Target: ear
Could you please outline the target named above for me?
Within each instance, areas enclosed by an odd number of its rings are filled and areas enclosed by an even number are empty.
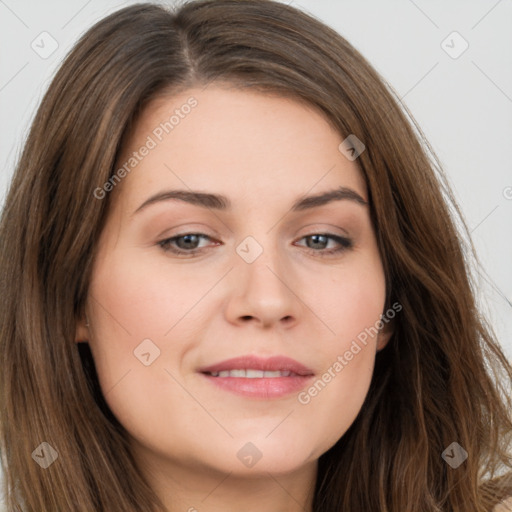
[[[90,337],[89,328],[89,323],[85,314],[83,314],[80,319],[77,320],[76,324],[75,341],[76,343],[89,341],[89,335]]]
[[[383,328],[379,331],[377,339],[377,351],[379,351],[386,347],[395,329],[395,324],[394,319],[388,319],[388,322],[383,322],[384,324]]]

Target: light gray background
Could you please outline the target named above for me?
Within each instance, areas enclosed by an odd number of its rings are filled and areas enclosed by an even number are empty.
[[[402,0],[374,1],[348,0],[294,0],[285,2],[302,8],[329,24],[355,45],[390,83],[417,120],[442,162],[464,213],[483,266],[479,289],[484,312],[488,315],[508,355],[512,360],[512,18],[512,0],[449,0]],[[97,20],[119,8],[136,2],[119,2],[107,0],[53,0],[49,2],[0,0],[0,114],[2,121],[0,129],[0,197],[2,201],[30,122],[56,68],[77,38]],[[42,45],[40,33],[47,31],[58,43],[56,51],[47,58],[41,58],[31,47],[31,43]],[[452,54],[462,48],[462,40],[452,36],[445,39],[456,30],[470,47],[456,59],[442,48],[450,45]]]

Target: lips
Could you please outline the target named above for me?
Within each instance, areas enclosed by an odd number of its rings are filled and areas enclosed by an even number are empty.
[[[238,369],[234,370],[226,370],[214,372],[207,372],[214,377],[230,377],[253,378],[267,378],[284,377],[288,377],[291,375],[298,375],[288,370],[282,371],[278,370],[274,371],[266,371],[254,369]]]
[[[304,388],[314,375],[313,371],[304,365],[288,357],[282,356],[276,356],[265,358],[249,355],[223,361],[219,363],[198,369],[200,373],[212,384],[230,392],[248,397],[267,399],[283,397]]]
[[[233,358],[198,370],[202,373],[207,373],[211,374],[229,371],[230,372],[240,370],[253,370],[263,372],[288,372],[295,375],[303,376],[314,375],[313,371],[302,364],[288,357],[282,356],[275,356],[268,358],[262,358],[251,355]],[[255,378],[254,374],[244,375],[248,378]],[[242,375],[235,375],[238,377],[242,377]],[[261,378],[262,374],[257,376]],[[221,375],[224,377],[227,375]]]

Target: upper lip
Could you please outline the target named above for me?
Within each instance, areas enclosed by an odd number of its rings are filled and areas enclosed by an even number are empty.
[[[260,357],[252,355],[246,355],[225,360],[209,366],[200,368],[199,372],[204,373],[208,373],[241,369],[252,369],[266,371],[289,371],[302,376],[314,375],[314,372],[309,368],[291,358],[284,356]]]

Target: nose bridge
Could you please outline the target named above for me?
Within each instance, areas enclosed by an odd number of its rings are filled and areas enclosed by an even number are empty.
[[[267,325],[280,320],[298,316],[297,296],[291,290],[290,284],[292,268],[287,262],[283,244],[279,242],[275,230],[268,232],[262,230],[255,234],[246,236],[236,247],[237,259],[236,270],[234,274],[235,286],[229,310],[232,320],[252,318]]]
[[[236,251],[239,257],[243,261],[238,261],[241,271],[241,279],[248,280],[251,287],[255,286],[267,289],[267,294],[274,293],[284,286],[285,274],[283,270],[286,256],[283,252],[283,248],[275,236],[274,232],[246,236],[237,246]]]
[[[235,250],[237,254],[242,261],[237,263],[242,263],[248,267],[245,270],[250,272],[255,266],[259,271],[261,266],[265,267],[267,273],[266,264],[272,268],[279,266],[279,262],[284,255],[282,253],[283,245],[279,239],[279,229],[275,222],[275,218],[270,211],[263,209],[260,202],[259,204],[249,201],[246,202],[246,212],[242,220],[237,227],[240,233],[246,235],[235,245]]]

